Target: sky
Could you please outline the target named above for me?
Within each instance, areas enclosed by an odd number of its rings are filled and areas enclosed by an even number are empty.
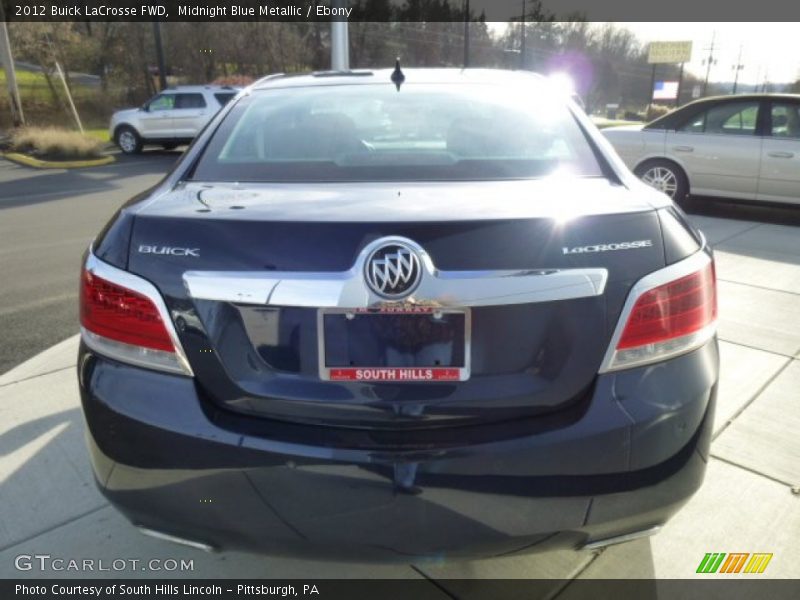
[[[686,70],[701,78],[705,77],[706,67],[702,62],[709,54],[708,48],[714,35],[714,57],[717,63],[712,65],[709,81],[733,81],[735,73],[732,67],[736,64],[741,46],[741,63],[744,67],[739,74],[739,82],[751,84],[763,83],[766,77],[770,82],[793,82],[800,79],[800,27],[797,22],[771,23],[644,22],[617,22],[616,25],[631,29],[644,45],[654,41],[693,41],[692,61],[686,64]],[[490,23],[492,30],[503,31],[507,23]],[[604,25],[597,21],[596,26]]]
[[[631,23],[616,23],[633,31],[644,44],[653,41],[693,41],[692,61],[685,66],[692,73],[704,77],[706,68],[701,61],[708,58],[710,45],[714,36],[714,57],[717,62],[711,67],[710,81],[732,81],[735,73],[732,67],[736,64],[740,49],[744,68],[740,72],[739,81],[747,83],[763,83],[765,77],[772,82],[791,82],[800,79],[800,26],[797,22],[774,23],[658,23],[635,22]]]

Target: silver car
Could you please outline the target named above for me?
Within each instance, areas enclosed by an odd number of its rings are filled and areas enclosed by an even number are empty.
[[[183,144],[188,144],[222,107],[236,95],[241,88],[228,86],[208,85],[210,86],[180,86],[163,90],[139,108],[121,110],[114,113],[109,126],[109,136],[125,154],[135,154],[140,152],[144,145],[159,145],[166,149],[171,149]]]
[[[751,94],[703,99],[682,107],[644,126],[625,126],[608,128],[603,131],[626,164],[645,182],[680,202],[689,194],[725,197],[736,199],[800,204],[800,95],[779,94]]]

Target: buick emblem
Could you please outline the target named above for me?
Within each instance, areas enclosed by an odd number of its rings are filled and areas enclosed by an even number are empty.
[[[365,264],[365,278],[370,288],[377,294],[388,299],[402,298],[412,293],[419,284],[421,276],[421,263],[417,252],[409,246],[399,242],[392,241],[384,244],[375,249],[368,257]]]

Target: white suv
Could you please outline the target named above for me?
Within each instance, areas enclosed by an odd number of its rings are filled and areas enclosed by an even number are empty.
[[[237,94],[240,88],[229,86],[180,86],[166,89],[152,98],[140,108],[117,111],[112,116],[109,129],[110,137],[125,154],[139,153],[145,144],[155,144],[170,149],[182,144],[190,143],[216,112]]]

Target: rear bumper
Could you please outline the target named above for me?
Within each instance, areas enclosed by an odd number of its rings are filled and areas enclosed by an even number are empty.
[[[277,423],[228,415],[203,398],[192,379],[142,370],[97,356],[80,347],[79,378],[94,471],[102,493],[136,525],[209,544],[279,554],[296,554],[392,560],[423,556],[485,556],[562,547],[577,547],[592,541],[646,529],[664,523],[701,486],[708,454],[718,374],[716,339],[700,349],[667,362],[598,377],[593,394],[581,415],[562,426],[539,431],[532,420],[528,434],[520,423],[492,426],[499,435],[487,438],[485,427],[463,427],[439,433],[442,443],[430,441],[401,449],[384,443],[379,434]],[[236,424],[261,422],[257,431]]]

